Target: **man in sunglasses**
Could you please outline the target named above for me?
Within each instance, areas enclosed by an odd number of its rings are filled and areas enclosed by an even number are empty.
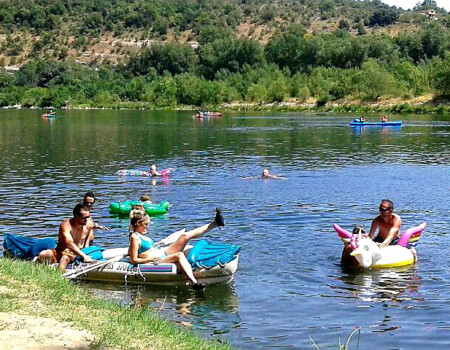
[[[73,218],[64,220],[59,227],[58,242],[55,249],[50,249],[40,252],[38,259],[39,262],[48,263],[59,263],[59,269],[64,271],[69,263],[74,261],[77,256],[80,256],[85,262],[89,263],[94,261],[92,258],[82,252],[81,249],[89,246],[89,240],[91,232],[93,228],[93,224],[90,220],[91,216],[90,209],[82,204],[77,204],[73,210]]]
[[[393,213],[394,205],[392,201],[388,199],[383,199],[380,204],[379,210],[380,214],[373,220],[371,226],[369,236],[373,241],[377,242],[380,247],[381,248],[398,243],[397,242],[401,224],[401,219],[399,215]],[[374,237],[377,230],[378,228],[378,235]]]

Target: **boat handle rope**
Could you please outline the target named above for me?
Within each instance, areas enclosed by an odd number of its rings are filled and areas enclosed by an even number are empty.
[[[128,282],[128,276],[134,276],[139,275],[143,280],[144,283],[146,280],[146,278],[142,273],[140,266],[140,264],[137,264],[136,271],[132,271],[134,270],[132,269],[125,275],[124,276],[124,280],[126,285]]]

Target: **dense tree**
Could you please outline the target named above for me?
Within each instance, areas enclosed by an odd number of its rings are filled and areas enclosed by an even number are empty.
[[[129,71],[136,75],[147,75],[153,67],[159,75],[163,74],[166,70],[172,74],[179,74],[193,71],[197,63],[197,57],[195,54],[193,49],[189,45],[173,43],[166,44],[162,43],[156,43],[144,48],[139,54],[132,57],[128,65]]]
[[[385,26],[390,25],[396,23],[399,17],[399,13],[396,9],[383,6],[375,11],[372,16],[370,20],[370,25],[373,26]]]
[[[340,99],[360,99],[373,101],[382,97],[410,97],[433,92],[440,98],[449,98],[449,67],[450,36],[448,15],[438,9],[440,21],[430,21],[416,13],[390,7],[378,0],[357,2],[350,0],[303,0],[295,2],[288,0],[260,0],[200,1],[96,0],[90,1],[68,0],[0,1],[0,29],[6,38],[1,44],[1,66],[19,64],[20,70],[13,74],[0,70],[0,105],[21,104],[25,106],[118,106],[135,102],[160,106],[216,104],[233,101],[274,102],[295,98],[303,102],[311,98],[321,104]],[[101,40],[111,42],[112,35],[115,46],[107,59],[115,64],[103,63],[98,55],[90,55]],[[391,25],[399,20],[410,23],[412,29],[391,37],[393,31],[375,27]],[[322,19],[332,18],[333,28],[340,27],[334,32],[321,28],[312,19],[320,12]],[[89,65],[76,63],[73,55],[91,61]],[[184,42],[198,41],[199,45],[180,44],[177,40]],[[435,7],[433,1],[425,1],[422,6]],[[368,24],[374,27],[366,31]]]

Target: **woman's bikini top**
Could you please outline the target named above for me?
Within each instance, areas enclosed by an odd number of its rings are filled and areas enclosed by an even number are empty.
[[[138,254],[141,254],[149,249],[154,246],[154,241],[150,238],[142,235],[136,232],[133,232],[137,234],[141,241],[141,243],[140,247],[138,251]]]

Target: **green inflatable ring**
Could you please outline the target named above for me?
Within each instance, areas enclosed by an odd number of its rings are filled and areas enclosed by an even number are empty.
[[[168,201],[163,201],[157,204],[144,203],[140,201],[134,201],[128,200],[123,202],[112,202],[109,207],[111,214],[121,215],[128,215],[132,209],[134,205],[142,205],[145,209],[146,213],[151,216],[159,215],[166,213],[170,204]]]

